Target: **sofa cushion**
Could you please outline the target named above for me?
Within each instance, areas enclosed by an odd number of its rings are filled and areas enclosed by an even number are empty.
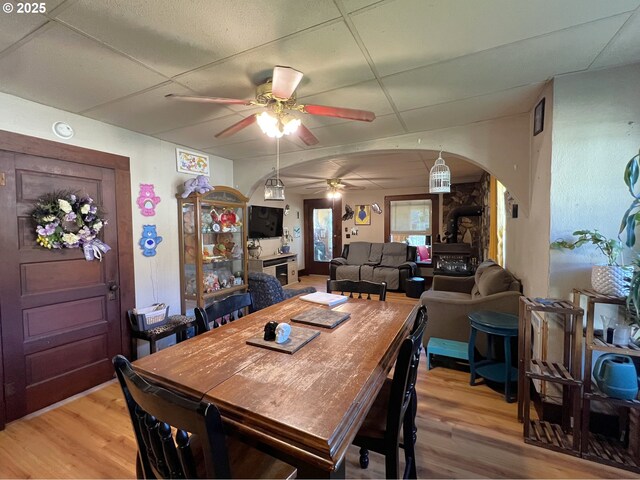
[[[369,262],[372,263],[378,264],[381,262],[383,249],[383,243],[372,243],[369,255]]]
[[[399,280],[399,269],[392,267],[386,267],[378,266],[373,268],[373,277],[371,281],[376,283],[387,282],[387,289],[396,290],[400,289]]]
[[[477,290],[477,295],[482,297],[506,291],[509,291],[514,279],[510,273],[498,265],[494,265],[485,269],[482,273],[479,280],[476,284]]]
[[[363,265],[360,270],[360,280],[363,280],[373,282],[374,280],[374,266],[367,265]]]
[[[421,299],[432,299],[455,300],[470,300],[473,298],[470,294],[459,292],[455,292],[435,290],[427,290],[421,295]]]
[[[347,258],[347,263],[350,265],[360,265],[364,264],[369,261],[369,257],[371,246],[371,242],[354,242],[350,243]]]
[[[383,244],[382,253],[382,258],[380,262],[380,266],[391,267],[396,267],[396,268],[407,261],[407,245],[403,243],[395,242]]]
[[[360,281],[360,265],[344,265],[340,266],[336,269],[336,280],[347,280]]]

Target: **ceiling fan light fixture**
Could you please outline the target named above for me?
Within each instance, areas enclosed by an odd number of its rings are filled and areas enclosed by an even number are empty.
[[[442,157],[442,151],[440,151],[439,156],[434,165],[430,170],[429,181],[429,193],[450,193],[451,177],[450,169],[449,168]]]
[[[266,111],[264,111],[256,117],[257,122],[263,133],[272,138],[280,138],[284,135],[289,135],[295,132],[301,124],[301,120],[297,118],[291,117],[287,118],[287,115],[274,115]]]

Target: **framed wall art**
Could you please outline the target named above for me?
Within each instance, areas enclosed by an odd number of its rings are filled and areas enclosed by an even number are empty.
[[[210,172],[209,160],[209,156],[201,153],[193,152],[179,148],[176,148],[177,171],[183,173],[209,176]]]
[[[356,205],[356,208],[354,217],[354,221],[355,225],[371,225],[371,205]]]

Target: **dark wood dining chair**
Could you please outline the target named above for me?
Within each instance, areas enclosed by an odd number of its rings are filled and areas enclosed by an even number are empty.
[[[415,418],[417,407],[417,398],[415,390],[422,340],[427,320],[426,308],[422,306],[417,310],[416,319],[412,331],[402,344],[396,361],[393,378],[387,378],[382,388],[355,438],[353,443],[360,447],[360,467],[367,468],[369,461],[369,450],[385,455],[385,478],[400,478],[399,448],[403,448],[405,456],[405,469],[401,478],[417,479],[417,472],[415,454],[416,431]]]
[[[234,317],[241,318],[245,313],[245,308],[251,308],[252,302],[252,296],[248,293],[243,293],[229,296],[222,300],[214,302],[204,308],[196,307],[194,310],[196,321],[196,335],[200,334],[227,323],[226,316],[230,317],[229,321],[233,321]],[[221,319],[219,324],[217,319]]]
[[[233,438],[225,436],[221,416],[215,405],[206,402],[192,400],[150,382],[136,373],[127,359],[119,354],[112,360],[123,392],[132,423],[138,447],[136,466],[137,478],[156,478],[294,478],[297,472],[295,468],[248,446]]]
[[[336,280],[327,280],[327,285],[326,289],[327,293],[338,292],[343,295],[348,293],[350,298],[355,298],[354,294],[358,294],[357,298],[364,298],[362,294],[366,294],[366,299],[371,300],[371,295],[378,295],[380,301],[386,301],[386,282],[377,283],[368,281]]]

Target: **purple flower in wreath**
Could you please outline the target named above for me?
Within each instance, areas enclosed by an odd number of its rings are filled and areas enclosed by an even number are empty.
[[[97,207],[95,205],[91,205],[90,208],[89,213],[95,216],[95,215],[97,211]]]
[[[72,203],[76,201],[77,197],[75,196],[77,195],[71,194],[69,198]]]
[[[64,221],[70,222],[76,220],[77,216],[75,212],[70,212],[64,216]]]
[[[38,225],[37,229],[37,233],[42,236],[48,236],[53,234],[58,224],[54,222],[46,224],[43,228],[42,226]]]
[[[95,216],[91,214],[87,214],[85,217],[85,221],[88,222],[92,222],[96,218]]]

